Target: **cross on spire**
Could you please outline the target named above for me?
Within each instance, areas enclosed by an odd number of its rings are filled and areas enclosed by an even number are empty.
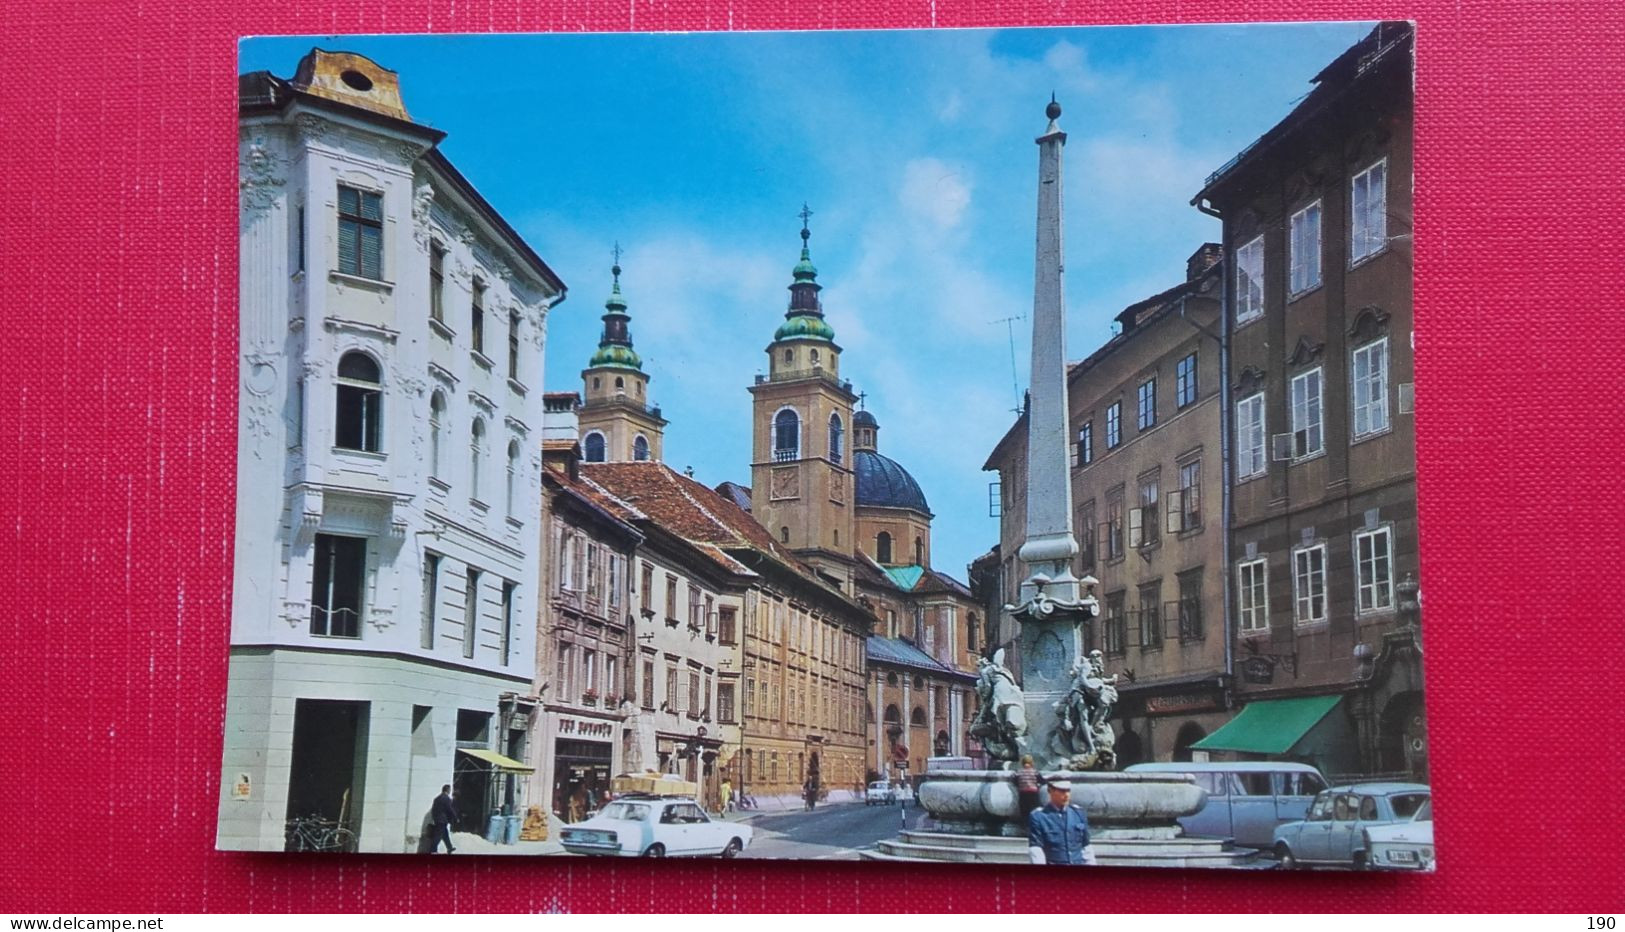
[[[612,271],[616,284],[618,284],[618,276],[621,270],[619,264],[619,260],[623,254],[623,251],[617,240],[613,245],[612,252],[613,262]]]
[[[867,392],[861,392],[858,394],[859,404],[859,409],[864,411],[865,407]]]
[[[810,231],[808,226],[808,222],[813,213],[805,201],[803,207],[798,215],[803,221],[803,227],[801,233],[801,238],[806,242],[810,236]]]

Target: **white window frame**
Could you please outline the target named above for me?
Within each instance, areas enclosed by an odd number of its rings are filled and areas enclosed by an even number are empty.
[[[1323,215],[1322,202],[1318,199],[1291,215],[1289,226],[1289,290],[1291,297],[1295,298],[1317,289],[1322,283]]]
[[[1300,625],[1324,622],[1327,618],[1327,599],[1326,576],[1327,549],[1324,542],[1295,548],[1292,552],[1292,559],[1295,621]],[[1317,598],[1319,603],[1318,613],[1315,606]]]
[[[1261,317],[1264,312],[1264,237],[1260,234],[1240,247],[1236,254],[1236,267],[1234,283],[1235,299],[1235,321],[1238,325]]]
[[[1387,245],[1386,213],[1387,187],[1387,157],[1385,156],[1352,177],[1350,184],[1350,268],[1384,251]],[[1381,175],[1381,185],[1377,189],[1378,197],[1374,205],[1371,198],[1373,172]],[[1365,190],[1362,197],[1362,185]]]
[[[1391,524],[1354,532],[1353,556],[1356,586],[1356,615],[1366,615],[1390,612],[1395,609],[1393,532]],[[1373,547],[1371,560],[1367,561],[1362,552],[1363,542],[1380,537],[1384,543],[1382,558],[1387,565],[1386,581],[1380,582],[1375,579],[1367,580],[1365,569],[1368,562],[1375,568],[1377,553]]]
[[[1255,559],[1243,561],[1237,564],[1237,587],[1238,607],[1237,616],[1239,632],[1243,635],[1258,634],[1269,630],[1268,558],[1262,556]],[[1258,577],[1250,586],[1247,578],[1249,571],[1256,569]],[[1262,595],[1262,599],[1248,599],[1254,593]]]
[[[1292,377],[1289,386],[1289,401],[1290,427],[1292,439],[1292,458],[1294,462],[1319,456],[1325,453],[1324,378],[1323,367],[1317,367]],[[1314,384],[1314,390],[1312,398],[1306,386],[1312,377]],[[1298,440],[1301,433],[1303,437],[1301,448]],[[1300,385],[1304,387],[1300,398]]]
[[[1108,450],[1116,449],[1122,442],[1121,411],[1121,402],[1118,401],[1109,406],[1106,413],[1106,438]]]
[[[1137,431],[1146,431],[1156,426],[1157,421],[1156,398],[1156,380],[1154,376],[1139,384],[1136,396],[1137,403],[1136,414]]]
[[[804,437],[804,419],[794,406],[786,405],[775,411],[769,423],[770,457],[773,462],[792,462],[800,459]],[[792,447],[780,448],[779,443],[779,419],[787,411],[796,418],[796,444]]]
[[[1355,440],[1387,432],[1391,428],[1390,413],[1388,408],[1389,354],[1387,337],[1382,337],[1356,348],[1352,353],[1350,366],[1351,434]],[[1361,375],[1362,364],[1366,373]],[[1362,430],[1362,417],[1366,423]]]
[[[1265,420],[1266,414],[1264,392],[1259,392],[1239,400],[1236,404],[1236,417],[1237,481],[1243,481],[1267,473],[1268,461],[1267,437]],[[1243,417],[1250,409],[1254,409],[1252,418]]]
[[[1184,409],[1194,403],[1198,398],[1197,386],[1198,368],[1198,353],[1194,350],[1176,362],[1176,411]]]

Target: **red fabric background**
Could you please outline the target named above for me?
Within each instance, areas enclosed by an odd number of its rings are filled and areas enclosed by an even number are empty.
[[[1505,910],[1620,911],[1625,905],[1625,755],[1622,509],[1625,235],[1625,8],[1610,0],[1515,5],[1511,0],[1225,0],[1209,3],[866,0],[472,3],[375,0],[327,5],[0,0],[0,175],[9,187],[0,219],[6,365],[1,366],[5,671],[0,690],[0,762],[5,783],[0,908],[104,911],[781,910]],[[236,424],[235,51],[240,33],[625,30],[633,7],[640,29],[895,27],[1413,17],[1419,21],[1416,244],[1419,437],[1431,744],[1443,865],[1435,876],[930,868],[824,863],[663,864],[385,857],[332,861],[213,852],[227,648]]]

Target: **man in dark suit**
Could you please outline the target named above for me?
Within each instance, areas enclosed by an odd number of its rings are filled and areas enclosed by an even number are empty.
[[[443,785],[441,794],[436,797],[432,805],[431,814],[434,825],[433,843],[429,853],[437,853],[440,845],[443,840],[448,853],[454,853],[455,849],[452,844],[450,830],[453,823],[460,820],[460,812],[451,792],[451,785]]]
[[[1048,784],[1049,802],[1041,808],[1033,810],[1028,816],[1029,856],[1032,863],[1056,865],[1082,865],[1095,863],[1086,814],[1083,808],[1070,803],[1071,783],[1065,780],[1055,780]]]

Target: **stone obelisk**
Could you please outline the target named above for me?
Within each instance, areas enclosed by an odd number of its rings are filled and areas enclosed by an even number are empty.
[[[1099,611],[1087,584],[1074,576],[1072,566],[1079,549],[1072,527],[1072,501],[1068,452],[1069,426],[1065,352],[1062,154],[1067,135],[1056,124],[1062,108],[1052,99],[1047,108],[1048,125],[1036,142],[1039,147],[1039,171],[1030,399],[1027,421],[1026,519],[1025,540],[1018,553],[1027,573],[1014,614],[1021,626],[1021,669],[1028,728],[1028,750],[1042,766],[1058,767],[1069,755],[1056,736],[1059,717],[1054,707],[1072,687],[1074,665],[1082,661],[1082,625]]]

